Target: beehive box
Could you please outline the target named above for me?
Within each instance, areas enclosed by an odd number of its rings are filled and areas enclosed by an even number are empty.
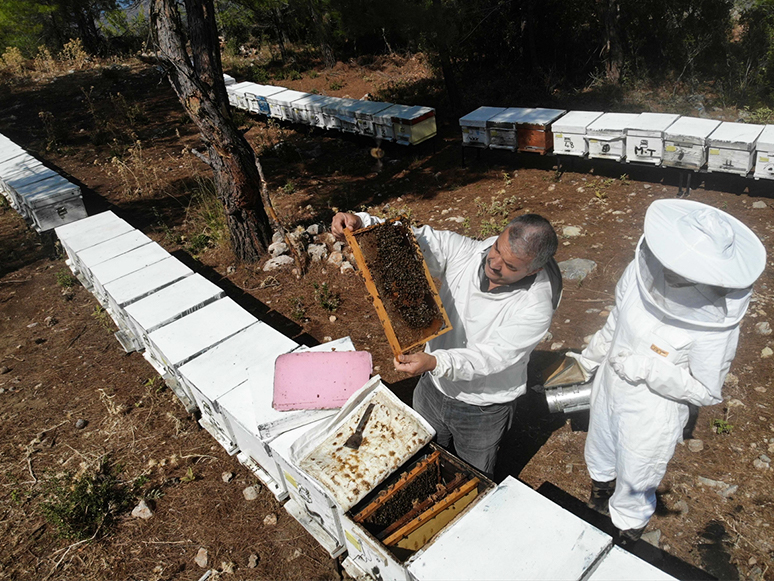
[[[585,581],[668,581],[677,579],[672,576],[616,545],[599,561],[590,576],[584,577]]]
[[[449,527],[444,530],[421,552],[413,556],[405,565],[410,575],[402,577],[420,581],[443,579],[450,581],[480,579],[576,580],[585,579],[612,544],[611,537],[541,495],[509,475],[501,484]],[[397,578],[387,574],[383,578]]]
[[[57,176],[56,172],[43,165],[39,160],[29,156],[14,166],[9,168],[1,168],[0,181],[5,192],[9,194],[13,202],[15,209],[26,219],[30,220],[32,219],[28,205],[25,202],[20,192],[26,188],[40,181]]]
[[[246,87],[251,87],[256,84],[247,81],[243,81],[226,86],[226,90],[230,105],[234,107],[240,108],[240,98],[244,99],[244,94],[243,89]]]
[[[436,135],[436,124],[435,109],[429,107],[400,105],[394,105],[378,113],[381,118],[388,115],[391,117],[393,138],[395,142],[405,145],[416,145]]]
[[[279,438],[270,444],[286,482],[290,497],[308,513],[319,515],[318,524],[329,540],[343,550],[344,541],[340,517],[429,442],[435,431],[422,417],[401,401],[375,376],[362,389],[355,393],[336,416],[304,434],[293,442],[288,450]],[[364,427],[362,444],[355,451],[343,445],[353,432],[365,410],[372,402],[374,406]]]
[[[315,127],[325,128],[325,125],[322,113],[322,109],[325,104],[329,102],[330,97],[319,95],[310,94],[310,95],[300,98],[293,102],[293,111],[296,122]]]
[[[347,98],[330,97],[322,106],[323,120],[325,124],[325,128],[331,130],[342,130],[342,124],[343,110],[355,100]]]
[[[360,100],[342,99],[337,108],[337,114],[339,121],[339,128],[342,132],[349,133],[358,133],[357,118],[356,113],[360,106]]]
[[[271,368],[277,356],[296,348],[298,344],[264,323],[258,322],[237,333],[201,355],[180,367],[179,375],[186,388],[192,395],[201,413],[200,423],[224,448],[230,454],[235,453],[238,447],[235,435],[231,433],[227,422],[220,408],[219,398],[250,379],[251,370],[254,370],[253,379],[257,379],[262,374],[272,376]],[[238,406],[252,408],[252,396],[248,394],[248,399]],[[251,381],[248,386],[251,391],[256,388],[255,382]]]
[[[15,210],[19,211],[21,207],[21,200],[16,196],[16,192],[5,184],[3,178],[11,175],[27,164],[32,163],[33,157],[23,152],[15,155],[11,155],[6,159],[0,162],[0,190]]]
[[[16,189],[34,229],[39,232],[47,232],[59,226],[80,220],[87,216],[79,187],[57,174],[53,176]]]
[[[766,125],[763,131],[756,142],[756,156],[754,177],[757,179],[761,178],[766,179],[774,179],[774,125]]]
[[[351,233],[345,229],[345,235],[366,285],[394,355],[405,353],[450,330],[451,325],[421,252],[409,227],[395,220],[361,229]]]
[[[640,114],[637,120],[626,129],[626,161],[646,163],[660,165],[663,156],[664,146],[664,132],[681,116],[673,114],[644,112]]]
[[[264,343],[247,347],[247,351],[241,354],[236,352],[237,348],[254,339],[255,330],[249,328],[218,346],[217,353],[206,352],[199,363],[196,359],[181,368],[181,374],[186,382],[193,382],[197,375],[194,397],[200,405],[211,406],[212,413],[208,421],[212,424],[224,426],[230,440],[240,450],[238,459],[260,479],[279,500],[284,500],[288,494],[285,483],[269,445],[275,439],[298,428],[334,415],[335,411],[306,410],[281,412],[271,408],[274,378],[274,361],[279,354],[293,350],[310,351],[307,347],[300,347],[288,338],[278,339],[269,347]],[[232,368],[227,383],[239,382],[236,388],[226,390],[222,381],[211,372],[212,379],[208,379],[209,363],[215,358],[224,361]],[[349,337],[315,346],[313,351],[355,350]],[[288,439],[288,447],[296,438]],[[201,409],[204,420],[206,409]]]
[[[284,121],[295,122],[293,110],[293,102],[304,97],[309,96],[309,93],[302,92],[288,89],[274,94],[266,98],[270,108],[270,116]]]
[[[585,157],[588,153],[588,140],[586,139],[587,127],[602,115],[602,112],[588,111],[571,111],[555,121],[552,126],[554,152],[557,154]]]
[[[375,116],[394,105],[391,103],[372,101],[359,101],[358,108],[354,111],[357,122],[357,129],[359,134],[372,137],[378,137],[375,125]]]
[[[708,159],[707,166],[709,171],[713,171],[736,174],[746,176],[754,165],[756,141],[764,129],[763,125],[723,122],[710,135],[707,140],[708,146]]]
[[[496,115],[505,111],[505,108],[491,107],[483,106],[460,118],[459,123],[462,132],[463,146],[487,148],[489,145],[489,138],[486,126],[487,121]]]
[[[106,211],[69,224],[60,226],[54,230],[69,259],[69,266],[77,275],[78,267],[78,254],[91,247],[126,233],[135,229],[125,221],[117,216],[111,211]]]
[[[372,491],[364,500],[343,515],[342,524],[348,555],[359,567],[382,579],[411,579],[405,565],[413,556],[419,553],[453,522],[460,518],[495,487],[494,483],[481,473],[432,443],[410,463],[395,473],[385,482]]]
[[[395,135],[392,118],[391,111],[395,105],[390,105],[390,106],[377,112],[372,115],[373,128],[374,132],[374,136],[377,140],[394,141],[395,139]]]
[[[566,110],[536,108],[522,109],[517,123],[517,149],[521,152],[533,152],[542,154],[549,153],[553,150],[553,135],[551,131],[551,125],[565,114]]]
[[[244,82],[233,86],[231,92],[234,96],[236,103],[236,107],[244,111],[251,111],[258,108],[258,104],[253,101],[253,96],[256,91],[260,90],[261,85],[251,82]]]
[[[664,153],[662,165],[699,171],[707,161],[707,137],[721,124],[719,120],[688,117],[681,117],[664,132]]]
[[[589,158],[610,159],[620,162],[625,156],[625,132],[628,127],[636,123],[639,116],[638,114],[614,113],[605,113],[587,127],[587,139],[589,143]]]
[[[72,257],[71,269],[85,287],[89,289],[93,286],[93,276],[91,268],[108,260],[152,242],[150,238],[138,230],[132,230],[101,242],[79,252]]]
[[[522,108],[507,108],[506,110],[494,116],[487,121],[487,128],[489,143],[489,147],[493,149],[503,149],[512,151],[516,151],[518,145],[516,125],[522,114]]]
[[[151,242],[96,265],[91,270],[93,287],[92,292],[102,306],[107,308],[108,302],[104,289],[106,284],[158,262],[170,256],[166,250],[155,242]]]
[[[224,297],[209,304],[148,334],[148,343],[143,355],[160,374],[170,379],[170,386],[188,409],[195,410],[195,400],[180,378],[178,370],[184,364],[242,330],[258,321],[230,298]]]
[[[283,87],[267,85],[258,85],[256,84],[245,93],[247,100],[250,112],[269,116],[271,113],[268,98],[288,89]]]
[[[229,75],[224,73],[223,76],[224,84],[227,86],[232,85],[236,83],[236,81],[233,77]]]

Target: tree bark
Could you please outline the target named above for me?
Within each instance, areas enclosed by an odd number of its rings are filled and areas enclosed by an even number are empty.
[[[620,80],[621,71],[623,66],[623,53],[620,40],[619,25],[619,4],[618,0],[605,0],[604,4],[605,40],[605,45],[602,52],[606,68],[606,77],[609,82],[617,84]]]
[[[334,53],[328,38],[328,26],[320,12],[317,4],[317,0],[309,0],[310,9],[313,23],[316,29],[319,44],[325,66],[330,69],[334,67],[336,63]]]
[[[175,0],[153,0],[151,14],[158,58],[166,68],[170,81],[184,108],[198,128],[209,155],[218,197],[224,206],[234,254],[241,261],[254,262],[264,254],[271,240],[272,232],[268,217],[261,201],[261,178],[258,171],[259,162],[249,144],[232,122],[223,77],[213,0],[184,0],[190,48],[186,49],[186,39]]]

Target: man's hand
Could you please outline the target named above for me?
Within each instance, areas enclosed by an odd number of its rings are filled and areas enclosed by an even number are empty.
[[[362,221],[358,216],[352,213],[344,212],[339,212],[333,216],[331,227],[332,234],[339,240],[345,240],[344,231],[347,229],[353,231],[362,227]]]
[[[420,375],[425,372],[434,370],[436,366],[436,358],[433,356],[424,352],[406,355],[402,354],[394,359],[394,366],[396,371],[407,373],[413,376]]]

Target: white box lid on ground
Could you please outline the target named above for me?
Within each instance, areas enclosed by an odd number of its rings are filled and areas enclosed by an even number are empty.
[[[627,135],[650,137],[662,137],[665,130],[681,117],[677,114],[643,112],[638,116],[637,120],[628,127],[626,131]]]
[[[728,122],[723,122],[708,137],[707,142],[709,146],[746,151],[753,151],[758,137],[764,129],[764,125]]]
[[[294,465],[319,483],[344,511],[348,510],[431,440],[435,433],[432,427],[416,412],[400,400],[382,383],[379,376],[375,376],[353,395],[332,420],[324,425],[308,432],[294,444],[291,450],[291,459]],[[343,445],[348,437],[354,433],[356,426],[367,408],[373,403],[373,407],[362,433],[363,439],[359,448],[355,450]]]
[[[189,361],[203,352],[251,325],[257,323],[257,319],[231,299],[225,296],[149,334],[149,339],[163,355],[170,365],[177,367]]]
[[[77,261],[89,269],[96,265],[144,245],[153,242],[150,238],[138,230],[132,230],[130,231],[85,249],[77,254]]]
[[[764,129],[758,138],[756,144],[757,151],[774,152],[774,125],[766,125]]]
[[[407,567],[412,576],[419,581],[440,580],[468,581],[472,579],[501,580],[523,579],[527,580],[580,580],[612,541],[611,537],[541,495],[509,475],[498,487],[479,502],[461,518],[443,531],[419,554],[407,562]]]
[[[486,127],[486,122],[494,116],[503,112],[507,109],[504,108],[483,106],[467,114],[459,119],[459,125],[463,127]]]
[[[700,145],[706,145],[706,138],[722,123],[718,120],[682,116],[664,132],[664,138],[673,142]]]
[[[110,282],[153,264],[170,256],[166,250],[155,242],[150,243],[142,246],[94,266],[91,270],[94,281],[103,287]]]
[[[625,550],[614,545],[606,556],[601,561],[593,572],[585,581],[662,581],[675,580],[675,578]]]
[[[171,256],[167,257],[155,263],[104,285],[104,289],[118,307],[123,307],[143,298],[155,291],[192,274],[192,270],[177,259]]]
[[[111,211],[106,211],[69,224],[57,227],[55,232],[69,253],[73,252],[77,253],[90,247],[128,232],[134,230],[132,226],[122,219],[118,217]]]
[[[125,311],[146,333],[152,332],[164,325],[184,316],[204,305],[224,296],[223,290],[199,274],[194,273],[130,305],[126,306]]]
[[[546,126],[554,122],[567,112],[564,110],[541,108],[522,108],[520,110],[519,119],[516,124],[521,124],[542,126]]]
[[[625,130],[637,121],[639,114],[619,113],[605,113],[593,122],[587,128],[587,134],[591,135],[608,134],[623,134]]]

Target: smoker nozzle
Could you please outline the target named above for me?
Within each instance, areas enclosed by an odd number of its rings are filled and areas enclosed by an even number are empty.
[[[591,389],[593,381],[591,379],[589,382],[553,388],[544,388],[545,395],[548,408],[551,413],[557,413],[559,412],[570,413],[589,409],[590,405]]]

